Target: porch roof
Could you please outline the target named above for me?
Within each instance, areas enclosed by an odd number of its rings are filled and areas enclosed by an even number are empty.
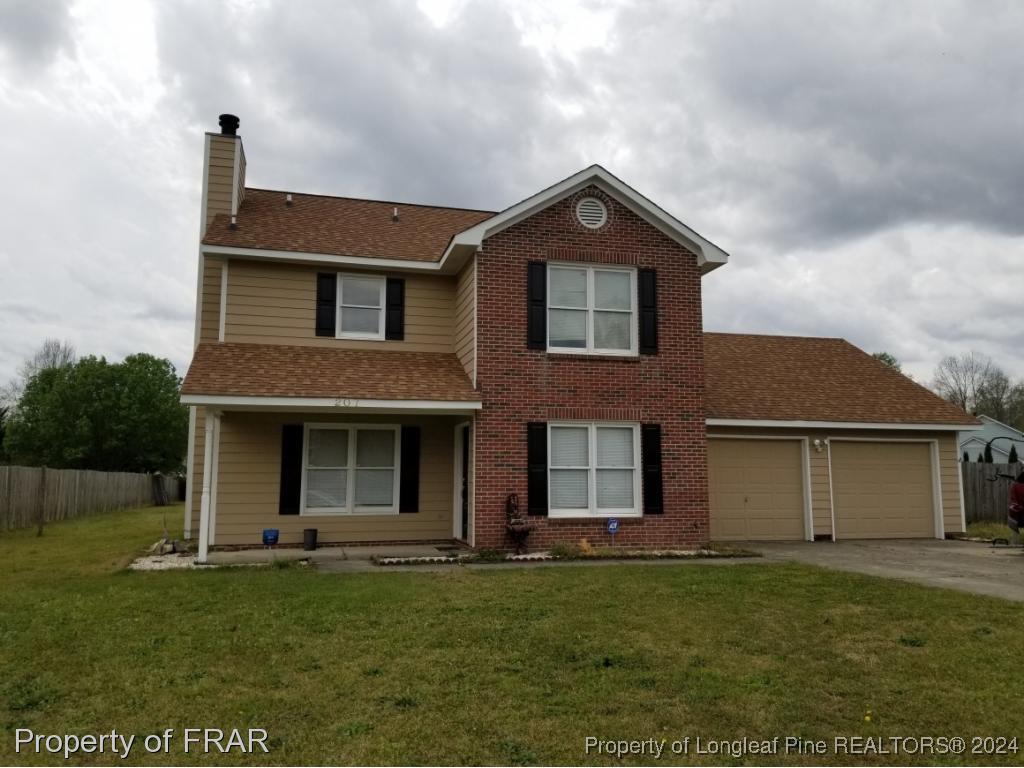
[[[449,405],[467,408],[480,408],[479,394],[472,386],[455,354],[336,349],[308,346],[272,345],[241,343],[201,343],[197,348],[181,390],[183,403],[210,405],[303,405],[347,407],[398,407],[403,403],[420,408]]]

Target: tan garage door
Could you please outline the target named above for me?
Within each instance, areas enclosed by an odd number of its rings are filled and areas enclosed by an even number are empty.
[[[845,442],[832,440],[830,445],[836,529],[836,538],[899,538],[932,537],[935,533],[931,455],[931,446],[926,443],[872,442]]]
[[[712,540],[799,540],[804,538],[804,513],[802,451],[801,442],[794,440],[766,440],[713,438],[709,442],[710,525]]]

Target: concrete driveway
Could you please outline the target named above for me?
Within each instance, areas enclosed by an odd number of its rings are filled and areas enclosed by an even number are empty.
[[[1024,602],[1024,551],[1020,548],[996,547],[983,543],[947,540],[863,540],[831,542],[789,542],[753,543],[745,546],[763,553],[766,560],[793,561],[835,569],[909,581]]]

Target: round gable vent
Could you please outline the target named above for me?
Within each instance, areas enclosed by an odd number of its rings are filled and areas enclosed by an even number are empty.
[[[576,209],[576,215],[581,224],[590,229],[597,229],[603,226],[607,220],[607,209],[602,201],[593,197],[584,197],[577,202]]]

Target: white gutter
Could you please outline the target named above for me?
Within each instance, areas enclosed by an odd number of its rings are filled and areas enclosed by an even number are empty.
[[[852,429],[942,431],[968,431],[981,429],[983,425],[894,423],[850,422],[823,421],[783,420],[759,420],[710,418],[705,420],[708,426],[786,428],[811,429]]]
[[[342,412],[354,411],[365,412],[369,411],[386,412],[469,413],[483,409],[481,401],[402,400],[265,396],[204,395],[185,395],[180,397],[182,404],[212,406],[223,409],[252,410],[256,409],[273,410],[328,410]]]

